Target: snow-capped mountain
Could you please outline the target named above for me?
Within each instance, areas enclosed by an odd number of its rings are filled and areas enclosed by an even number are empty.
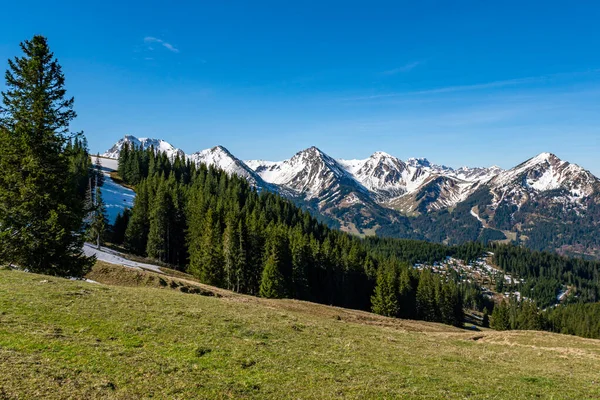
[[[461,180],[469,182],[487,182],[504,171],[498,166],[493,166],[488,168],[474,167],[467,167],[466,166],[450,171],[448,174]]]
[[[158,151],[165,151],[170,157],[183,156],[196,163],[211,165],[246,179],[254,186],[280,194],[323,217],[325,221],[350,232],[369,234],[376,233],[456,243],[466,240],[477,240],[484,230],[496,230],[492,237],[517,237],[521,231],[525,240],[538,240],[537,247],[550,246],[555,249],[566,245],[570,251],[574,240],[557,229],[556,237],[546,231],[567,223],[571,226],[585,224],[584,230],[593,231],[600,223],[593,218],[600,212],[600,181],[587,170],[562,160],[550,153],[543,153],[515,167],[505,171],[498,167],[462,167],[457,169],[432,163],[425,158],[410,158],[406,162],[384,152],[376,152],[366,159],[336,160],[314,146],[303,150],[284,161],[240,160],[223,147],[218,146],[188,155],[164,141],[155,139],[139,139],[127,135],[105,153],[106,157],[117,158],[125,142],[145,148],[152,146]],[[600,241],[596,250],[582,250],[580,245],[576,251],[600,252]],[[564,238],[565,243],[552,241],[554,237]],[[414,226],[409,216],[419,217]],[[535,229],[545,229],[541,234]]]
[[[265,163],[249,162],[250,165],[254,166],[256,171],[265,181],[285,187],[303,195],[308,200],[317,197],[327,191],[330,195],[340,188],[340,185],[349,185],[360,191],[366,191],[337,161],[314,146],[296,153],[291,159],[276,163]]]
[[[430,162],[427,158],[409,158],[406,163],[409,167],[419,168],[436,173],[441,174],[446,173],[453,170],[452,168],[442,165],[434,164]]]
[[[187,156],[188,159],[197,164],[201,163],[221,169],[228,173],[237,175],[246,179],[254,186],[264,188],[268,186],[259,175],[242,161],[231,154],[227,149],[222,146],[216,146],[212,148],[200,151]]]
[[[453,206],[484,185],[501,197],[509,193],[542,192],[558,189],[565,189],[574,197],[581,199],[594,193],[598,186],[599,180],[585,169],[561,160],[551,153],[542,153],[507,171],[495,166],[487,168],[477,167],[462,167],[457,169],[432,163],[425,158],[410,158],[406,162],[379,150],[366,159],[350,160],[336,160],[314,146],[303,150],[286,160],[277,162],[260,160],[241,161],[222,146],[218,146],[187,155],[183,151],[160,139],[138,138],[127,135],[104,153],[104,157],[117,158],[124,143],[144,148],[154,147],[156,151],[166,152],[169,157],[182,156],[194,162],[215,166],[231,174],[236,174],[249,180],[251,184],[262,187],[271,185],[271,189],[283,188],[286,193],[293,193],[307,200],[336,197],[336,193],[347,195],[350,191],[370,196],[377,203],[393,207],[398,203],[405,203],[411,195],[420,199],[435,192],[438,203],[434,209]]]
[[[574,197],[582,198],[591,195],[594,191],[598,184],[599,180],[588,171],[579,166],[560,159],[552,153],[542,153],[509,170],[503,172],[494,177],[488,184],[497,191],[524,191],[543,192],[552,190],[563,189],[567,191]]]
[[[480,187],[479,182],[461,180],[447,175],[431,174],[425,179],[423,183],[414,190],[402,196],[391,199],[384,204],[409,215],[428,213],[441,210],[456,206],[459,203],[465,200]]]
[[[478,188],[480,183],[487,182],[502,171],[499,167],[481,168],[473,168],[465,167],[455,170],[446,166],[433,164],[424,158],[411,158],[406,163],[399,159],[384,152],[378,151],[365,160],[338,160],[343,167],[358,181],[369,190],[377,195],[377,201],[388,206],[395,208],[394,204],[403,204],[397,209],[404,209],[407,203],[419,201],[423,199],[430,199],[432,193],[436,192],[436,201],[429,203],[428,210],[435,210],[454,206],[458,202],[462,201]],[[411,212],[418,208],[414,203]],[[429,196],[423,195],[424,191],[429,192]]]
[[[132,146],[145,149],[149,148],[153,146],[156,152],[161,152],[166,153],[169,158],[173,159],[178,155],[198,164],[201,163],[221,169],[230,174],[235,174],[246,179],[253,185],[260,188],[271,187],[263,181],[258,174],[257,174],[242,161],[233,156],[227,149],[222,146],[217,146],[188,155],[182,150],[161,139],[139,138],[131,135],[127,135],[121,139],[107,151],[102,155],[105,157],[118,159],[120,151],[126,143]]]
[[[178,154],[181,158],[185,156],[183,150],[176,148],[169,143],[161,139],[143,138],[137,138],[131,135],[127,135],[121,139],[102,155],[104,157],[117,159],[121,150],[125,144],[139,148],[147,149],[153,147],[156,152],[161,152],[166,153],[169,158],[174,159]]]
[[[412,190],[422,184],[429,174],[422,169],[417,167],[410,167],[405,163],[399,159],[384,152],[379,151],[372,154],[369,158],[362,160],[338,160],[345,170],[350,174],[367,189],[377,195],[380,201],[384,201],[394,197],[400,196]]]
[[[361,227],[357,227],[355,223],[358,219],[366,224],[373,221],[377,218],[385,218],[389,211],[379,206],[373,199],[373,194],[358,181],[339,162],[315,147],[311,147],[295,154],[292,158],[279,162],[251,161],[247,162],[261,178],[279,188],[279,192],[287,191],[288,196],[299,201],[307,208],[329,219],[334,219],[339,222],[340,229],[357,233],[361,233]]]

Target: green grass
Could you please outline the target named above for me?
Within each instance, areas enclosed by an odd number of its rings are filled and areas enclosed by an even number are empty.
[[[600,398],[600,341],[540,332],[468,332],[437,324],[389,319],[366,313],[290,300],[267,300],[231,294],[218,297],[184,293],[164,287],[131,287],[100,285],[14,271],[0,271],[0,398],[95,399],[127,399],[150,398],[184,399],[197,398],[318,399],[341,398],[532,398],[573,399]]]

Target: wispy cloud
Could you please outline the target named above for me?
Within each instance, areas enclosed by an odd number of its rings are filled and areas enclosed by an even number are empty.
[[[423,63],[420,61],[413,61],[415,62],[408,63],[400,67],[382,72],[383,75],[394,75],[400,73],[408,72],[412,70],[418,66]]]
[[[148,50],[153,50],[153,47],[149,44],[156,43],[161,45],[165,48],[170,51],[174,53],[179,53],[180,51],[171,44],[161,39],[155,37],[149,36],[148,36],[144,38],[144,42],[148,45]]]
[[[571,78],[582,75],[599,73],[600,69],[592,69],[587,71],[559,73],[545,75],[512,79],[494,81],[476,84],[448,86],[430,89],[413,91],[401,92],[385,93],[354,97],[344,99],[351,101],[371,100],[400,97],[403,96],[422,95],[439,94],[459,92],[474,91],[492,89],[515,86],[548,82],[560,78]]]

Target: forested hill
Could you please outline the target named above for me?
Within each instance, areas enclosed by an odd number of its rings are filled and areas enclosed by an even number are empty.
[[[480,288],[461,276],[443,276],[409,267],[416,263],[434,263],[450,256],[470,262],[491,250],[495,255],[495,262],[507,271],[523,278],[524,282],[513,283],[503,290],[511,292],[527,289],[527,297],[543,305],[554,302],[561,285],[570,285],[570,301],[596,301],[599,291],[598,262],[574,260],[547,253],[539,253],[507,245],[487,247],[480,243],[449,246],[419,241],[369,237],[363,239],[328,227],[288,200],[273,193],[253,189],[246,180],[202,164],[197,165],[178,156],[171,160],[163,153],[125,146],[120,155],[118,172],[126,182],[136,186],[137,197],[132,211],[117,218],[114,237],[131,252],[169,263],[198,277],[204,282],[241,292],[266,297],[286,297],[373,311],[386,315],[437,321],[461,325],[463,305],[491,311],[493,303],[483,297]],[[541,290],[532,290],[537,284]]]
[[[287,199],[269,192],[257,192],[243,179],[214,168],[187,162],[177,156],[172,162],[165,154],[155,154],[153,150],[126,149],[120,153],[119,173],[126,182],[136,185],[136,198],[132,212],[118,218],[114,225],[125,233],[115,235],[123,238],[123,244],[131,252],[175,265],[200,278],[203,282],[244,293],[269,297],[288,297],[353,308],[376,311],[382,314],[445,322],[459,326],[462,322],[462,297],[455,282],[443,282],[441,277],[411,268],[398,256],[387,256],[382,252],[376,251],[358,237],[329,228]],[[426,255],[428,244],[414,242],[427,259],[446,257],[438,248]]]

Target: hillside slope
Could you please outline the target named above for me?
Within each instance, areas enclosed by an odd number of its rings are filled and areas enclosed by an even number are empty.
[[[468,332],[442,325],[390,319],[359,312],[289,300],[266,300],[237,295],[213,297],[155,288],[121,287],[73,281],[14,271],[0,271],[0,371],[0,398],[178,398],[182,399],[197,398],[424,398],[597,398],[600,394],[600,341],[538,332]]]

